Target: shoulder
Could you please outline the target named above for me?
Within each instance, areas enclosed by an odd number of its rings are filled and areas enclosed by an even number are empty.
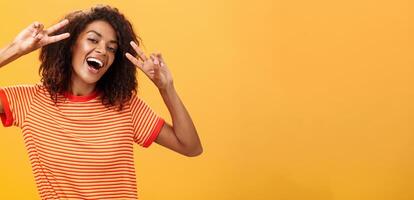
[[[149,106],[146,102],[146,101],[135,93],[135,94],[132,95],[131,98],[128,103],[132,112],[142,112],[147,110],[151,108]]]
[[[142,100],[138,95],[136,92],[133,92],[130,99],[128,103],[131,105],[135,105],[140,103],[141,101],[142,103]]]
[[[43,85],[38,83],[36,84],[21,84],[8,86],[2,87],[0,89],[5,91],[6,92],[20,93],[25,94],[35,93],[36,92],[44,89]]]
[[[33,89],[38,87],[42,85],[38,83],[36,84],[22,84],[12,85],[0,87],[3,89],[16,89],[14,88],[20,89],[24,89],[28,90],[29,89]]]

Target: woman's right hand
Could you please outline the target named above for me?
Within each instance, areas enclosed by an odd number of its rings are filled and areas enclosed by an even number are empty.
[[[36,22],[33,23],[18,34],[15,39],[13,43],[17,45],[19,53],[22,55],[29,53],[37,49],[49,44],[68,38],[71,35],[68,33],[64,33],[57,35],[49,36],[53,33],[68,24],[70,22],[66,19],[52,26],[45,30],[43,29],[44,27],[42,23]]]

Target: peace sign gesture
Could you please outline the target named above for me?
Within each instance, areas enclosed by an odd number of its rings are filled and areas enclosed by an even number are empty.
[[[149,59],[145,54],[138,46],[134,41],[129,42],[138,55],[138,59],[127,52],[125,56],[136,66],[147,75],[159,89],[164,89],[168,87],[168,86],[172,86],[173,82],[172,75],[164,61],[160,53],[154,54],[155,53],[150,54]]]
[[[34,22],[18,34],[13,42],[19,47],[20,54],[26,54],[51,43],[57,42],[67,38],[71,35],[68,33],[64,33],[53,36],[49,35],[53,33],[69,23],[70,22],[66,19],[58,23],[45,30],[43,24],[38,22]]]

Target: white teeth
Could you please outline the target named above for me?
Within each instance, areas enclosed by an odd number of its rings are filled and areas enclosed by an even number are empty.
[[[103,66],[103,62],[95,58],[90,57],[92,58],[87,58],[87,61],[90,61],[98,63],[101,68]]]

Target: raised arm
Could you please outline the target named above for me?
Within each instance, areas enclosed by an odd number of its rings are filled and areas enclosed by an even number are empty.
[[[0,67],[1,67],[15,60],[21,56],[29,53],[35,50],[51,43],[57,42],[67,38],[71,35],[68,33],[63,33],[58,35],[50,36],[55,32],[70,22],[66,19],[58,23],[45,30],[43,28],[43,24],[36,22],[33,23],[20,32],[16,37],[12,43],[8,45],[4,48],[0,50]]]
[[[68,38],[71,35],[68,33],[64,33],[57,35],[50,35],[70,22],[66,19],[58,23],[45,30],[43,28],[43,24],[36,22],[33,23],[20,32],[12,42],[5,47],[0,50],[0,68],[22,56],[31,52],[46,45]],[[4,113],[2,102],[0,100],[0,113]]]
[[[19,57],[21,56],[21,52],[19,52],[17,45],[14,43],[10,43],[12,44],[8,44],[7,46],[0,50],[0,67],[1,67],[13,61]]]
[[[138,55],[138,58],[133,57],[130,53],[126,53],[126,57],[147,75],[152,80],[159,90],[162,97],[170,113],[172,120],[172,126],[166,123],[161,130],[155,142],[159,144],[183,155],[191,157],[200,155],[203,151],[203,149],[195,127],[189,114],[174,88],[172,76],[161,55],[162,54],[151,54],[149,58],[147,58],[140,48],[133,42],[130,43]]]

